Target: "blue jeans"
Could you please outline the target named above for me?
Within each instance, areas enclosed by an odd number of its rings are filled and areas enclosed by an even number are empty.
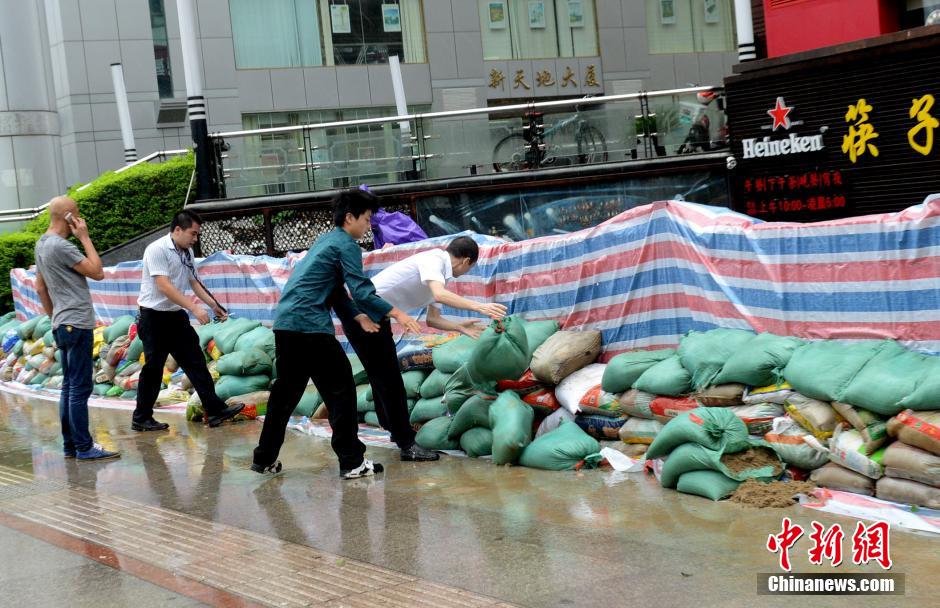
[[[93,390],[93,330],[77,328],[69,325],[62,325],[54,330],[55,341],[60,351],[63,377],[59,406],[60,419],[64,443],[64,452],[83,452],[91,449],[94,443],[89,430],[88,399]]]

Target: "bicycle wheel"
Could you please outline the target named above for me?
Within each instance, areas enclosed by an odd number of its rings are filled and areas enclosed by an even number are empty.
[[[607,145],[604,137],[600,130],[590,125],[587,125],[579,130],[577,138],[578,150],[578,162],[581,164],[590,164],[608,161]]]
[[[510,134],[498,142],[494,148],[493,153],[493,167],[496,172],[510,171],[523,169],[525,165],[525,151],[526,141],[522,135],[514,134]]]

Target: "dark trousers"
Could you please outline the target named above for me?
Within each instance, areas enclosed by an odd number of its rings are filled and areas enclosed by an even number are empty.
[[[91,450],[94,442],[89,430],[88,400],[93,390],[93,330],[77,328],[69,325],[61,325],[53,331],[56,343],[62,354],[61,359],[63,379],[60,395],[59,412],[65,452],[69,454]]]
[[[389,319],[384,319],[380,324],[380,331],[376,333],[367,333],[356,322],[344,323],[343,327],[347,338],[359,357],[366,371],[373,390],[373,398],[376,408],[376,412],[381,426],[390,432],[392,440],[402,449],[409,449],[415,443],[415,432],[410,423],[407,402],[407,397],[399,366],[397,353]]]
[[[159,311],[141,307],[138,332],[144,346],[145,364],[141,371],[138,384],[136,406],[133,416],[134,422],[144,422],[152,418],[154,404],[161,388],[163,372],[168,354],[171,354],[189,379],[200,398],[206,413],[210,415],[220,412],[227,407],[215,392],[214,383],[207,367],[204,353],[200,347],[198,336],[193,328],[185,311]]]
[[[331,445],[338,458],[341,470],[355,469],[362,464],[366,447],[358,438],[357,396],[350,363],[340,344],[333,335],[321,333],[309,333],[275,330],[277,376],[270,394],[262,430],[253,458],[255,464],[267,466],[275,462],[284,440],[287,424],[291,415],[301,398],[309,379],[312,379],[327,408],[332,429]]]

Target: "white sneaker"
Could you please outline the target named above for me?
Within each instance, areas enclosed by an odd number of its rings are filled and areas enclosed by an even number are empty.
[[[380,463],[375,463],[367,459],[364,459],[361,465],[354,469],[342,470],[340,472],[340,477],[343,479],[355,479],[375,475],[373,474],[383,472],[384,468]]]

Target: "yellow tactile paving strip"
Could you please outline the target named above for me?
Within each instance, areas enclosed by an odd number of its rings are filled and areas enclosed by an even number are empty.
[[[38,482],[28,473],[0,465],[0,512],[112,550],[120,554],[165,570],[175,575],[237,595],[262,605],[284,607],[319,606],[335,608],[412,607],[443,608],[510,607],[498,600],[416,578],[366,563],[322,552],[312,548],[119,497],[58,483]]]

